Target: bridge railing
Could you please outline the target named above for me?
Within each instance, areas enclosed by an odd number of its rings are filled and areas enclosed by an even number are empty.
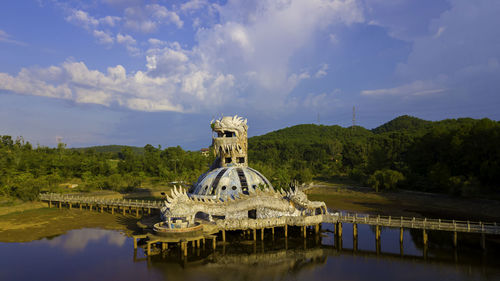
[[[339,222],[366,224],[393,227],[399,227],[433,230],[468,232],[494,234],[500,234],[500,225],[495,222],[481,222],[457,220],[433,219],[426,218],[404,217],[400,216],[396,217],[392,216],[382,216],[351,214],[343,214],[339,216]]]
[[[164,205],[163,201],[159,200],[143,200],[121,199],[110,199],[95,197],[90,197],[75,195],[65,195],[54,193],[39,194],[39,199],[43,201],[63,202],[74,203],[88,204],[97,205],[104,205],[125,207],[144,208],[152,208],[159,209]]]

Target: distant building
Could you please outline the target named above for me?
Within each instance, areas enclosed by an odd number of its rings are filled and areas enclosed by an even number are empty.
[[[210,152],[209,148],[202,148],[200,151],[203,156],[208,157],[209,155],[209,150]]]

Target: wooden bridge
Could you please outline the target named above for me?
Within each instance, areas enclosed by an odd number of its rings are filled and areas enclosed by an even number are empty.
[[[39,194],[39,200],[48,202],[49,208],[51,208],[54,204],[61,208],[62,206],[66,206],[70,209],[76,207],[81,210],[84,208],[92,211],[94,208],[102,213],[104,208],[113,214],[115,210],[120,211],[120,208],[123,214],[135,212],[136,217],[139,217],[139,213],[146,213],[150,214],[152,209],[160,209],[163,205],[163,201],[145,200],[117,199],[108,199],[96,197],[90,197],[71,195],[65,195],[53,193],[48,193],[44,194]]]
[[[428,230],[452,232],[453,244],[456,248],[458,233],[476,233],[481,235],[481,248],[486,249],[486,235],[500,235],[500,225],[495,222],[480,222],[409,217],[378,216],[370,215],[330,213],[312,216],[296,216],[260,219],[253,219],[249,218],[237,219],[216,220],[217,231],[222,232],[222,240],[225,241],[225,232],[238,230],[253,231],[253,237],[255,241],[259,229],[263,241],[265,229],[271,229],[274,236],[274,227],[283,227],[286,238],[289,226],[301,227],[301,234],[306,237],[308,228],[314,229],[315,234],[319,233],[320,223],[330,223],[334,225],[336,237],[342,239],[343,224],[347,223],[353,226],[353,238],[357,242],[358,232],[358,224],[363,224],[375,226],[375,238],[378,246],[382,227],[400,228],[400,243],[403,244],[403,229],[418,229],[422,230],[424,250],[428,242]],[[77,207],[92,210],[94,208],[102,213],[104,209],[113,213],[115,209],[125,215],[128,211],[131,215],[135,210],[135,217],[146,213],[150,214],[152,209],[159,209],[164,205],[163,201],[156,200],[106,199],[102,198],[55,194],[40,194],[40,200],[48,202],[49,208],[55,204],[60,208],[65,205],[69,208]]]

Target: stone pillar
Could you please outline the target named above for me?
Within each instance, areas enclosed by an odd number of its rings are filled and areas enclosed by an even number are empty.
[[[161,242],[162,246],[162,251],[164,251],[168,249],[168,243],[166,242]]]
[[[256,241],[256,229],[253,229],[253,240]]]
[[[114,214],[114,208],[116,207],[112,206],[111,209],[111,214]]]
[[[212,239],[213,243],[213,250],[217,249],[216,248],[216,237],[213,237],[213,241]]]
[[[92,211],[92,204],[89,205],[89,210]]]
[[[103,213],[103,205],[100,205],[100,213]]]
[[[303,237],[306,238],[307,234],[307,226],[304,226],[302,227],[303,231]]]
[[[184,244],[184,248],[183,255],[186,256],[187,256],[188,251],[187,253],[188,246],[187,242],[183,242]]]
[[[71,211],[72,207],[72,203],[68,201],[69,208]]]
[[[139,208],[136,208],[136,218],[140,217],[139,216]]]
[[[79,203],[79,208],[81,212],[82,209],[82,203]]]
[[[48,203],[48,207],[51,208],[51,204],[52,206],[51,201],[52,200],[49,200]]]
[[[62,202],[60,201],[59,200],[58,208],[60,209],[62,206]]]
[[[122,213],[124,217],[126,215],[126,211],[125,207],[122,207]]]

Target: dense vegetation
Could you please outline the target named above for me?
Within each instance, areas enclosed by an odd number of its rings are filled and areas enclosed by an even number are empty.
[[[293,180],[308,181],[315,177],[331,178],[338,177],[346,177],[371,186],[378,190],[391,189],[398,187],[423,191],[447,193],[458,195],[472,195],[487,192],[500,192],[500,123],[487,119],[478,120],[469,118],[444,120],[436,122],[431,122],[408,116],[402,116],[370,131],[360,127],[343,128],[338,126],[308,125],[300,125],[276,131],[262,136],[254,137],[249,140],[249,158],[255,166],[261,166],[263,170],[274,174],[273,179],[279,179],[281,174],[287,177],[283,181]]]
[[[465,196],[500,191],[500,123],[487,119],[475,120],[470,118],[432,122],[408,116],[401,116],[373,130],[357,127],[343,128],[339,126],[301,125],[283,129],[249,139],[249,153],[250,165],[264,173],[277,186],[283,186],[294,180],[307,182],[315,178],[331,179],[336,178],[347,178],[371,186],[377,190],[403,188]],[[79,191],[102,189],[128,191],[143,185],[145,181],[169,182],[176,181],[192,182],[205,171],[213,160],[213,156],[205,157],[199,152],[184,151],[181,147],[171,147],[164,149],[147,144],[144,148],[121,146],[106,146],[89,148],[67,149],[63,143],[56,148],[35,147],[21,138],[14,140],[9,136],[0,136],[0,196],[16,197],[25,200],[33,200],[41,190],[52,191],[67,190],[71,184]]]

